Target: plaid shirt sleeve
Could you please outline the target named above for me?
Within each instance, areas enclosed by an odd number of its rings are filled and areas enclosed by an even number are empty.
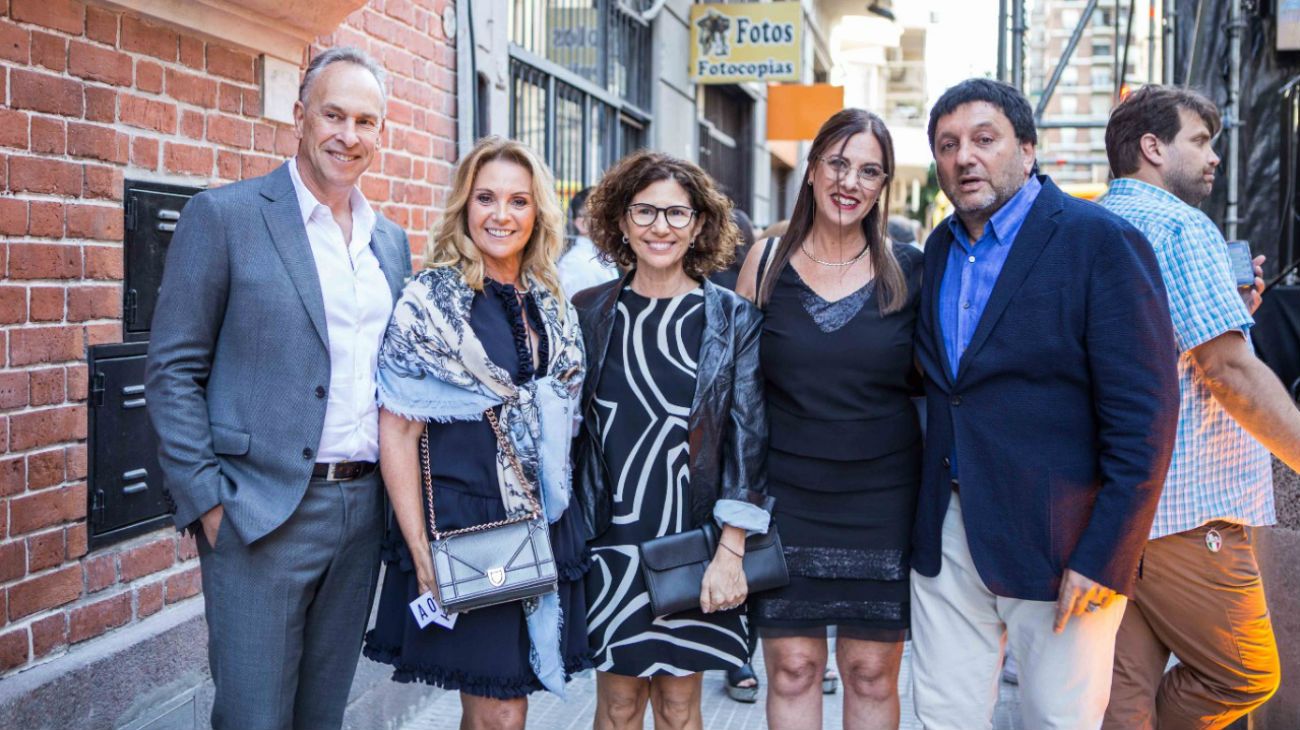
[[[1224,239],[1212,222],[1198,210],[1193,216],[1181,216],[1176,227],[1162,235],[1155,248],[1168,294],[1176,341],[1181,352],[1186,352],[1228,331],[1237,330],[1245,334],[1253,324],[1253,319],[1236,288]]]

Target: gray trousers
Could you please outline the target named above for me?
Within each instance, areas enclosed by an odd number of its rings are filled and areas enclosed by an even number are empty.
[[[243,545],[223,521],[213,546],[208,546],[200,529],[198,542],[209,635],[209,660],[216,691],[211,721],[214,730],[327,730],[341,726],[376,585],[382,529],[382,487],[378,475],[341,483],[313,479],[295,512],[283,525],[251,545]]]

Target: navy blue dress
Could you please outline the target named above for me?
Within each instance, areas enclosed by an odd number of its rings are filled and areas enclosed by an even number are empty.
[[[393,665],[395,682],[421,681],[443,688],[496,699],[515,699],[544,689],[529,665],[530,641],[520,601],[461,613],[452,631],[432,624],[421,631],[408,606],[420,593],[410,554],[390,507],[382,556],[386,569],[380,588],[380,600],[374,628],[367,633],[363,652],[369,659]],[[486,420],[427,424],[435,508],[439,530],[459,529],[506,518],[495,467],[496,437]],[[483,291],[474,295],[469,322],[491,360],[513,374],[517,383],[544,376],[547,351],[544,329],[530,296],[526,298],[528,315],[535,331],[541,333],[540,370],[534,371],[521,309],[512,287],[487,280]],[[583,580],[586,571],[585,540],[576,505],[572,503],[560,520],[551,527],[551,538],[558,565],[560,602],[564,617],[562,646],[566,676],[591,666],[586,627],[586,601]]]

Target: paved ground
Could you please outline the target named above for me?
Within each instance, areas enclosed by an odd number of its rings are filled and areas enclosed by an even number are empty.
[[[562,702],[550,694],[534,695],[531,701],[527,726],[531,730],[579,730],[591,728],[595,707],[594,679],[589,672],[577,678],[570,684],[568,702]],[[765,696],[761,694],[757,703],[750,705],[733,702],[724,693],[722,672],[710,672],[704,677],[703,726],[709,730],[753,730],[767,727],[763,710]],[[456,730],[459,724],[460,707],[457,693],[435,690],[428,706],[410,722],[403,726],[402,730]],[[994,725],[995,730],[1023,730],[1019,719],[1016,687],[1003,683]],[[920,724],[913,715],[910,691],[910,660],[905,654],[900,679],[900,694],[902,702],[901,730],[919,730]],[[823,727],[829,729],[842,727],[842,694],[824,696],[823,709]],[[756,657],[757,671],[762,675],[762,652]],[[647,711],[646,729],[653,726]]]

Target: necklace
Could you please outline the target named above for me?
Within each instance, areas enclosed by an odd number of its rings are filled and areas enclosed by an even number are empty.
[[[838,262],[830,262],[819,259],[810,252],[805,241],[801,243],[801,250],[807,257],[816,263],[824,266],[835,267],[842,267],[852,265],[864,257],[867,253],[869,249],[869,244],[865,244],[861,252],[849,260]]]

